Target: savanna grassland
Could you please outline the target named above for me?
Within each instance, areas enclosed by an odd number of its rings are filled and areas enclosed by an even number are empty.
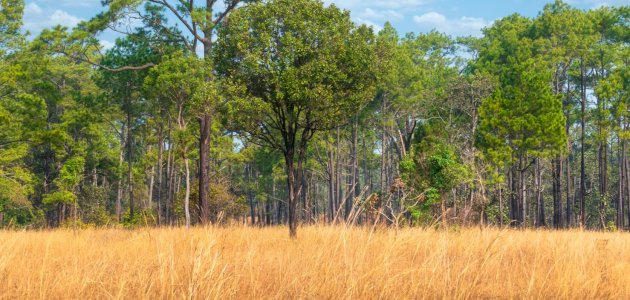
[[[630,299],[630,234],[580,231],[552,231],[481,229],[442,230],[424,229],[405,229],[397,231],[390,229],[350,228],[313,226],[300,228],[297,240],[288,239],[286,227],[258,228],[239,227],[173,228],[131,230],[107,229],[35,231],[0,231],[0,299],[285,299],[511,299],[517,298],[540,299]]]

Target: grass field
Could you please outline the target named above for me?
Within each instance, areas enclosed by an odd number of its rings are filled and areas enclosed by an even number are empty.
[[[571,231],[515,231],[492,229],[464,229],[450,232],[422,229],[391,230],[331,227],[300,227],[297,240],[291,242],[286,228],[186,228],[125,230],[107,229],[100,230],[0,231],[0,299],[119,299],[250,299],[267,298],[290,299],[433,299],[438,298],[461,299],[498,299],[509,298],[562,299],[605,298],[630,299],[630,234]]]

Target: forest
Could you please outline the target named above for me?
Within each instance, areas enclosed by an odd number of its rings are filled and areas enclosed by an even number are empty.
[[[515,13],[495,21],[477,37],[455,37],[441,33],[439,28],[423,34],[397,32],[389,22],[380,30],[353,22],[348,11],[314,0],[227,1],[216,11],[215,0],[202,4],[191,1],[147,0],[104,0],[104,11],[72,28],[55,26],[33,37],[23,30],[23,0],[0,0],[0,228],[191,226],[215,224],[286,225],[294,238],[300,226],[311,224],[382,225],[393,227],[461,227],[478,226],[556,228],[582,228],[611,231],[630,229],[630,6],[580,10],[561,0],[546,4],[533,19]],[[97,35],[106,30],[121,32],[113,47],[101,46]],[[128,19],[136,20],[137,27],[128,26]]]

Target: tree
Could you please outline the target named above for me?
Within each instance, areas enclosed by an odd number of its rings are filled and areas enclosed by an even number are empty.
[[[526,216],[525,178],[527,169],[535,163],[535,158],[543,158],[559,152],[566,139],[563,129],[564,119],[560,99],[553,95],[549,85],[550,73],[545,64],[535,53],[532,42],[525,34],[531,24],[529,20],[517,15],[513,15],[497,22],[490,28],[485,31],[487,39],[480,53],[480,62],[482,69],[494,74],[499,80],[499,85],[492,96],[483,101],[479,110],[480,122],[479,126],[478,145],[484,150],[486,157],[497,165],[509,167],[511,195],[510,216],[515,225],[521,226],[525,224]]]
[[[439,129],[442,124],[435,121],[421,124],[416,131],[415,138],[411,148],[410,155],[401,162],[401,172],[408,186],[412,188],[421,200],[420,203],[412,203],[412,212],[417,218],[430,209],[434,208],[435,203],[440,203],[440,220],[445,228],[447,224],[446,205],[448,191],[469,180],[471,176],[470,169],[462,162],[460,157],[455,151],[453,146],[446,143],[445,132]]]
[[[130,220],[134,220],[134,206],[133,161],[134,147],[133,132],[136,125],[137,117],[136,111],[140,109],[145,99],[141,93],[145,77],[147,76],[148,70],[125,70],[118,72],[102,71],[98,80],[99,84],[106,94],[106,98],[118,104],[125,113],[126,117],[125,123],[120,128],[126,128],[125,141],[120,143],[126,147],[128,201],[129,199]],[[118,39],[115,47],[109,50],[106,54],[101,63],[109,68],[119,68],[123,66],[130,65],[152,63],[156,63],[160,54],[156,52],[154,47],[149,43],[148,37],[149,33],[143,30],[138,30],[135,35],[131,35],[124,39]],[[120,207],[119,203],[116,207]]]
[[[197,47],[200,43],[203,48],[202,57],[209,62],[213,56],[214,36],[216,30],[226,21],[229,14],[240,5],[257,1],[255,0],[223,0],[223,9],[215,10],[215,6],[218,6],[219,0],[205,0],[200,7],[193,1],[149,0],[144,1],[130,0],[109,0],[102,3],[109,5],[108,10],[99,14],[88,22],[80,26],[81,31],[86,33],[90,36],[106,29],[114,23],[129,16],[142,19],[156,29],[159,34],[166,40],[175,40],[184,45],[192,55],[197,55]],[[200,210],[200,223],[205,224],[208,220],[209,213],[210,167],[210,139],[213,122],[217,114],[216,104],[219,100],[215,98],[206,98],[202,106],[203,110],[199,111],[198,119],[200,131],[199,140],[200,167],[199,172],[200,189],[198,203]],[[175,16],[175,22],[185,28],[185,33],[178,31],[176,27],[172,27],[162,18],[154,18],[159,10],[166,10]],[[105,69],[112,71],[149,68],[155,65],[153,62],[137,65],[131,64]],[[212,65],[206,62],[198,61],[203,66],[209,69],[205,79],[211,86],[213,79]],[[145,3],[145,14],[136,8]],[[207,96],[217,94],[208,92]],[[82,53],[78,56],[85,57]]]
[[[285,159],[287,179],[290,236],[296,238],[296,204],[302,192],[303,164],[306,158],[306,150],[309,142],[315,132],[340,126],[369,100],[374,80],[373,66],[372,33],[366,26],[357,27],[350,20],[349,13],[334,6],[325,7],[321,2],[312,0],[277,0],[262,4],[253,4],[237,10],[231,15],[229,23],[219,31],[220,40],[217,46],[217,69],[238,95],[231,103],[234,124],[249,134],[254,141],[267,145],[282,152]]]
[[[186,189],[184,199],[184,207],[186,219],[186,227],[190,226],[191,221],[189,200],[191,191],[190,167],[189,162],[189,153],[192,141],[192,133],[188,125],[191,118],[195,111],[194,97],[199,95],[198,93],[203,85],[203,68],[199,68],[197,58],[181,51],[178,51],[165,57],[162,62],[150,70],[149,74],[144,83],[146,91],[156,98],[166,98],[167,101],[171,101],[174,106],[164,102],[165,107],[173,107],[173,111],[169,111],[174,117],[177,128],[175,135],[175,142],[184,162],[185,170],[185,181]]]

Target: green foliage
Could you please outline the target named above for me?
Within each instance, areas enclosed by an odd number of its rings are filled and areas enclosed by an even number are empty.
[[[562,152],[567,138],[564,129],[565,119],[560,98],[554,95],[549,84],[551,80],[551,72],[542,57],[537,56],[533,42],[528,36],[531,20],[515,15],[496,22],[493,26],[487,29],[478,64],[482,70],[497,77],[500,85],[489,98],[482,102],[479,112],[480,123],[476,144],[484,151],[485,157],[496,165],[501,167],[513,165],[518,158],[527,155],[538,157],[549,157]]]
[[[415,140],[408,156],[403,159],[399,166],[402,178],[414,193],[418,194],[421,201],[411,204],[410,211],[415,220],[420,221],[429,219],[429,211],[435,207],[451,189],[470,181],[472,177],[470,167],[464,164],[452,145],[445,143],[444,138],[438,127],[439,123],[424,123],[419,126],[415,135]]]
[[[375,78],[373,66],[372,33],[367,27],[357,27],[350,21],[349,13],[332,6],[325,8],[321,2],[313,0],[290,1],[286,0],[276,0],[266,3],[248,5],[235,11],[230,17],[230,22],[219,30],[220,39],[216,47],[216,68],[224,77],[232,96],[230,117],[233,127],[243,130],[259,142],[285,152],[292,152],[300,139],[309,140],[314,131],[328,129],[340,124],[370,99]]]
[[[452,205],[438,210],[473,218],[485,214],[491,222],[513,218],[496,202],[501,191],[503,206],[514,210],[520,204],[529,204],[536,193],[518,193],[526,198],[511,202],[518,184],[532,190],[533,161],[542,171],[543,207],[551,209],[548,192],[557,188],[550,178],[557,178],[563,192],[554,194],[555,204],[579,196],[565,177],[576,173],[580,164],[575,151],[584,150],[588,227],[622,230],[609,221],[619,217],[618,201],[627,201],[623,149],[630,137],[629,6],[605,7],[582,11],[560,0],[546,5],[534,19],[513,14],[484,29],[482,38],[452,38],[437,31],[400,35],[389,22],[375,35],[370,28],[352,23],[350,13],[318,0],[224,1],[230,16],[206,6],[215,2],[106,0],[104,12],[70,30],[62,26],[44,29],[40,35],[27,40],[22,23],[24,0],[0,0],[0,226],[30,227],[63,226],[82,228],[112,224],[118,199],[123,212],[131,203],[127,192],[132,186],[135,205],[143,213],[122,216],[124,226],[156,224],[158,197],[164,223],[183,217],[186,164],[193,179],[199,171],[199,154],[200,116],[210,117],[211,211],[223,221],[248,215],[248,209],[281,223],[293,207],[298,217],[323,214],[351,197],[351,180],[370,196],[356,202],[397,223],[397,213],[424,225],[435,220],[439,204]],[[142,21],[106,52],[95,34],[125,22],[130,15]],[[198,199],[198,184],[192,181],[190,198]],[[525,205],[525,219],[534,212],[533,205]],[[581,140],[580,120],[586,121],[583,144]],[[562,176],[550,171],[552,163],[561,168]],[[281,187],[293,179],[295,190]],[[504,182],[509,169],[513,183]],[[192,215],[198,215],[197,206],[191,205]],[[462,57],[461,45],[471,54]],[[165,16],[178,15],[170,22]]]
[[[24,7],[24,0],[0,0],[0,58],[14,47],[14,43],[21,38],[20,30],[22,23],[22,18]]]

